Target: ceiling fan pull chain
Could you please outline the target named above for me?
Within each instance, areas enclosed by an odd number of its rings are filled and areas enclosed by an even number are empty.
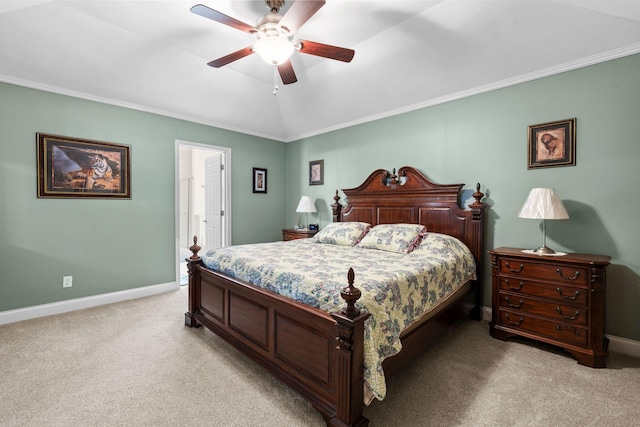
[[[278,85],[278,74],[277,65],[275,65],[273,66],[274,74],[274,87],[273,94],[274,96],[277,95],[277,92],[279,88]]]

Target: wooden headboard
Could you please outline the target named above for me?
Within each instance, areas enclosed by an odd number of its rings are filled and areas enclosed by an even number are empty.
[[[335,202],[332,206],[334,222],[361,221],[373,225],[389,223],[418,223],[426,226],[428,231],[446,234],[456,237],[467,245],[475,257],[480,278],[483,249],[483,228],[484,217],[483,213],[485,206],[481,201],[484,195],[479,190],[479,183],[473,196],[476,201],[470,205],[470,210],[461,209],[458,201],[460,192],[464,184],[439,185],[430,181],[415,168],[405,166],[392,173],[382,169],[374,171],[359,187],[342,190],[347,197],[347,204],[343,206],[339,201],[338,191],[336,191]]]

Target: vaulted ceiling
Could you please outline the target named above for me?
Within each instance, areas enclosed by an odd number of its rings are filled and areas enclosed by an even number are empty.
[[[355,57],[350,64],[295,52],[291,59],[298,81],[289,85],[280,85],[274,97],[274,69],[254,54],[217,69],[207,66],[207,62],[253,44],[255,36],[189,12],[198,2],[251,25],[268,12],[263,0],[125,1],[0,0],[0,81],[133,108],[287,142],[505,86],[640,52],[640,0],[330,0],[297,32],[295,37],[356,50]],[[294,0],[287,0],[281,12],[285,14]]]

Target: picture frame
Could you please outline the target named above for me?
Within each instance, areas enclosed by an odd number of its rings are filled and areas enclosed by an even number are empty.
[[[38,198],[102,198],[131,199],[130,160],[130,147],[126,145],[43,133],[36,133],[37,152]]]
[[[253,167],[253,193],[260,193],[267,194],[267,169],[261,168],[257,168]]]
[[[547,123],[529,126],[528,129],[528,169],[563,166],[576,166],[576,118],[570,119]]]
[[[309,162],[309,185],[324,185],[324,160],[315,160]]]

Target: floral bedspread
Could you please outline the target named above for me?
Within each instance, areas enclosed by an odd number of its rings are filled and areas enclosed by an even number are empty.
[[[205,266],[328,312],[333,312],[345,307],[339,291],[347,285],[347,272],[351,266],[355,272],[355,286],[363,292],[357,305],[371,314],[365,325],[365,365],[364,380],[374,397],[382,400],[387,393],[382,363],[385,358],[397,354],[402,347],[399,337],[402,332],[466,282],[476,278],[474,258],[468,248],[456,238],[436,233],[427,233],[419,248],[408,254],[314,242],[310,239],[233,246],[209,251],[203,258]]]

